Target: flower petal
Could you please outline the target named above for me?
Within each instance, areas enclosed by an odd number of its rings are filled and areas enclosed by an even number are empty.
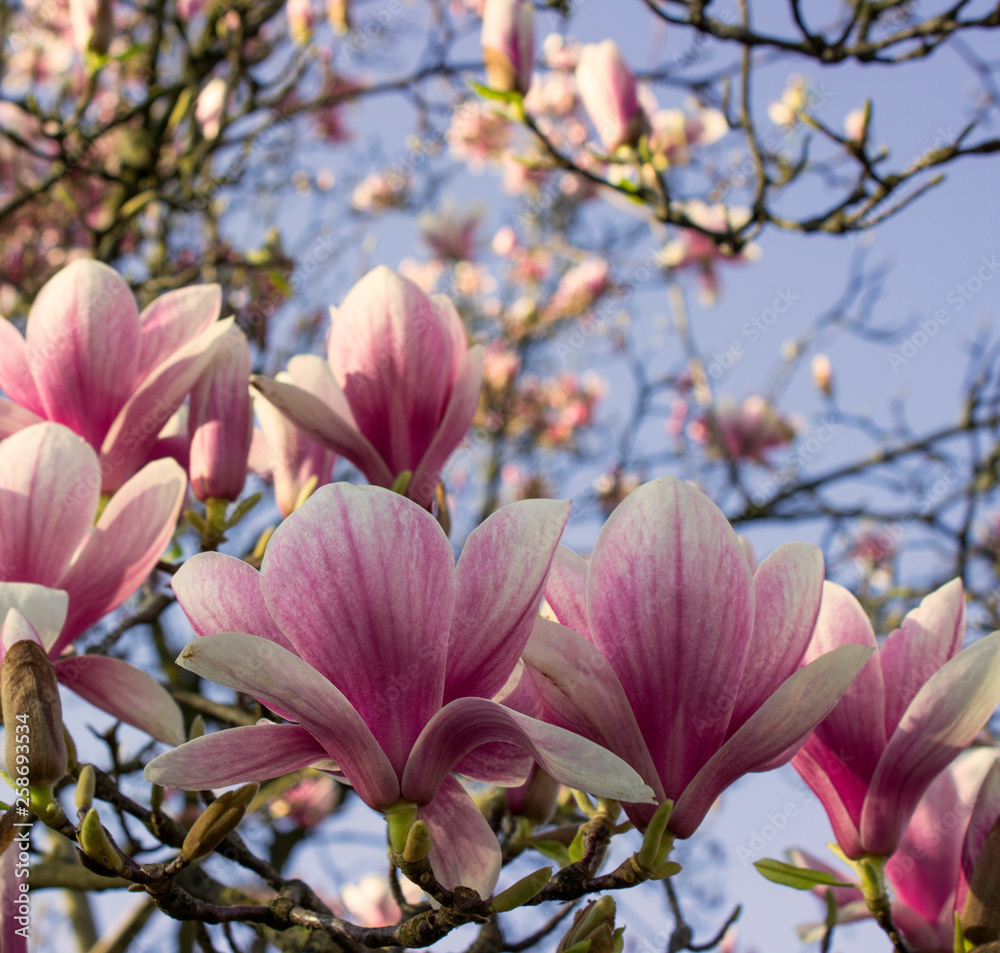
[[[29,366],[25,340],[11,322],[0,316],[0,388],[12,401],[39,416],[44,416],[45,412]]]
[[[679,837],[688,837],[695,831],[719,795],[737,779],[747,773],[773,767],[788,760],[820,721],[831,711],[874,651],[868,647],[846,645],[838,648],[793,673],[763,703],[757,710],[706,763],[676,802],[668,825]]]
[[[544,619],[538,619],[522,656],[529,673],[533,676],[544,705],[544,720],[577,733],[608,748],[632,766],[654,790],[660,799],[664,796],[657,772],[627,697],[611,666],[595,646],[573,630]]]
[[[864,852],[861,843],[859,829],[860,805],[853,812],[845,800],[843,775],[851,769],[843,762],[851,760],[846,753],[842,759],[836,758],[825,745],[813,746],[814,734],[795,755],[790,763],[821,802],[829,818],[837,842],[848,857],[860,857]]]
[[[586,584],[589,565],[585,559],[566,546],[559,546],[552,564],[545,592],[545,598],[559,622],[589,639],[590,629],[587,615]]]
[[[0,398],[0,440],[5,438],[31,425],[43,422],[44,418],[17,404],[5,398]]]
[[[779,547],[760,565],[754,577],[756,601],[753,636],[739,688],[739,693],[728,732],[729,737],[756,711],[799,666],[810,642],[820,608],[824,573],[822,550],[805,543],[788,543]]]
[[[360,469],[372,484],[389,488],[395,478],[386,463],[367,439],[350,423],[331,409],[324,400],[290,383],[254,376],[250,382],[268,401],[276,407],[307,436],[348,460]]]
[[[29,583],[0,582],[0,619],[5,619],[9,610],[15,608],[32,624],[42,644],[48,653],[55,643],[64,625],[68,609],[69,597],[67,592]]]
[[[149,464],[127,482],[108,502],[95,528],[58,584],[70,592],[70,612],[65,628],[53,651],[58,652],[83,631],[134,593],[152,570],[171,539],[187,488],[187,476],[174,460],[160,460]]]
[[[666,796],[676,799],[708,758],[724,741],[752,634],[754,603],[752,579],[744,552],[723,513],[703,494],[675,478],[661,478],[639,487],[616,508],[601,531],[593,553],[588,578],[588,612],[593,640],[612,666],[622,684],[664,786]]]
[[[0,442],[0,578],[9,581],[24,581],[56,588],[65,571],[76,548],[89,529],[97,509],[100,491],[100,470],[95,452],[83,439],[64,427],[47,422],[30,426]]]
[[[874,854],[892,854],[918,802],[930,783],[978,734],[1000,702],[1000,632],[995,632],[960,652],[927,681],[908,707],[889,742],[874,774],[864,806],[860,830],[865,851]]]
[[[271,641],[243,633],[220,633],[205,636],[188,644],[177,661],[180,666],[216,682],[260,699],[265,705],[289,712],[322,746],[327,757],[335,762],[365,802],[376,809],[394,803],[399,797],[399,783],[387,757],[357,711],[337,688],[305,661]],[[317,755],[311,761],[321,760]]]
[[[502,861],[502,851],[494,833],[471,797],[454,778],[447,777],[432,800],[418,809],[418,818],[428,823],[432,847],[429,858],[435,876],[442,885],[450,889],[461,884],[476,890],[482,898],[490,897],[499,877]]]
[[[117,489],[147,461],[161,431],[180,406],[213,357],[216,349],[234,323],[233,317],[212,324],[203,332],[156,366],[132,394],[111,425],[101,446],[102,467],[104,472],[104,489],[109,492]]]
[[[173,290],[157,297],[140,313],[141,331],[141,353],[135,379],[136,386],[142,383],[154,368],[172,356],[175,352],[202,333],[219,317],[221,306],[221,287],[216,284],[201,284]]]
[[[144,731],[157,740],[172,745],[182,744],[185,739],[183,716],[172,696],[150,675],[121,659],[95,655],[81,655],[57,660],[55,664],[56,675],[60,682],[90,703],[120,720]]]
[[[528,500],[501,507],[470,534],[457,564],[455,613],[448,645],[444,702],[463,696],[492,697],[505,685],[531,633],[552,558],[570,511],[569,501]]]
[[[408,800],[423,803],[433,798],[446,776],[465,755],[486,742],[502,742],[520,747],[531,754],[540,767],[558,781],[571,787],[583,789],[595,795],[624,801],[651,802],[654,794],[634,770],[618,757],[595,743],[564,729],[528,717],[489,700],[478,698],[461,698],[449,703],[432,718],[414,745],[402,777],[402,795]]]
[[[263,724],[230,728],[199,737],[153,759],[144,770],[144,777],[153,783],[190,790],[204,790],[242,783],[262,782],[299,769],[325,758],[324,747],[303,726]]]
[[[101,262],[79,259],[61,270],[40,290],[29,312],[26,335],[29,365],[47,418],[65,424],[95,447],[100,447],[112,422],[130,396],[139,359],[140,331],[138,308],[128,284],[112,269]]]
[[[962,581],[957,577],[924,598],[918,606],[907,614],[900,627],[890,634],[880,649],[880,660],[886,687],[885,715],[886,737],[891,736],[908,706],[926,681],[961,649],[965,628],[965,607]]]
[[[407,491],[408,496],[422,506],[431,506],[441,475],[441,471],[448,459],[468,433],[478,402],[482,387],[483,371],[483,348],[477,345],[470,349],[460,364],[453,386],[449,402],[437,430],[415,469]]]
[[[977,860],[988,835],[1000,816],[1000,764],[997,760],[998,748],[977,748],[960,756],[956,763],[966,760],[965,770],[959,778],[958,787],[963,793],[967,793],[972,785],[962,783],[971,768],[973,783],[981,774],[983,762],[988,765],[975,798],[961,851],[959,876],[955,898],[955,909],[961,911],[964,907]]]
[[[290,642],[282,633],[268,612],[261,589],[260,573],[243,560],[229,555],[214,552],[198,553],[186,561],[171,580],[171,588],[198,637],[228,631],[247,633],[268,639],[294,652]]]
[[[396,771],[401,773],[414,740],[433,713],[441,707],[448,637],[455,604],[454,555],[443,530],[429,513],[397,494],[380,488],[334,484],[321,488],[279,526],[268,544],[261,570],[261,587],[268,610],[299,656],[322,673],[344,693],[377,738]]]

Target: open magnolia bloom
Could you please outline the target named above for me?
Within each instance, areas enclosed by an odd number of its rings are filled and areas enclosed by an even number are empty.
[[[806,544],[785,544],[764,561],[753,576],[739,539],[719,509],[703,494],[675,478],[662,478],[639,487],[618,506],[601,531],[589,564],[568,550],[560,548],[545,595],[561,624],[540,620],[522,656],[543,701],[546,719],[592,738],[621,756],[653,787],[658,801],[668,798],[676,802],[668,826],[677,837],[691,836],[721,792],[745,773],[771,769],[789,760],[816,725],[831,711],[873,650],[848,645],[799,668],[818,613],[824,569],[820,550]],[[630,819],[643,830],[654,812],[647,804],[625,805]]]
[[[435,519],[415,502],[381,488],[333,484],[321,488],[278,527],[269,543],[259,573],[239,559],[211,552],[192,557],[173,578],[174,592],[200,638],[186,646],[177,663],[202,676],[251,695],[293,724],[260,723],[205,735],[155,759],[145,768],[148,780],[195,790],[266,779],[313,764],[338,772],[370,807],[385,812],[414,807],[431,832],[430,860],[438,880],[448,888],[461,883],[489,896],[500,871],[501,851],[491,828],[451,771],[500,786],[517,786],[529,776],[532,758],[557,780],[602,797],[643,802],[653,794],[631,767],[592,742],[499,704],[493,697],[516,683],[519,656],[530,634],[554,553],[569,511],[569,502],[534,500],[502,507],[470,535],[456,567],[450,543]]]
[[[1000,632],[995,632],[960,652],[965,628],[965,608],[961,580],[955,579],[926,597],[886,639],[842,699],[791,762],[823,803],[839,844],[848,858],[892,855],[920,799],[933,780],[978,734],[1000,702]],[[848,644],[876,647],[875,633],[861,605],[846,589],[829,582],[824,585],[821,611],[806,659]]]
[[[183,739],[182,717],[169,695],[149,675],[122,660],[97,655],[59,657],[79,634],[127,599],[148,576],[171,539],[187,486],[187,477],[174,460],[159,460],[147,465],[112,496],[94,526],[100,496],[101,472],[96,454],[84,440],[59,424],[35,424],[0,442],[0,619],[12,608],[18,609],[37,631],[41,643],[53,661],[59,681],[96,706],[172,745]]]
[[[453,304],[443,295],[428,296],[415,284],[381,265],[359,280],[333,314],[328,343],[328,363],[315,356],[297,356],[288,366],[293,382],[256,377],[252,384],[306,435],[356,465],[373,485],[389,488],[403,472],[412,473],[405,495],[427,508],[431,505],[444,463],[466,435],[475,412],[482,383],[482,347],[468,348],[464,326]]]
[[[0,388],[9,399],[0,398],[0,438],[44,419],[63,424],[84,438],[100,455],[103,490],[114,491],[151,459],[171,453],[172,445],[157,446],[160,431],[183,402],[233,321],[217,321],[222,296],[218,285],[193,286],[163,294],[140,313],[129,286],[114,270],[100,262],[80,259],[60,270],[39,292],[29,312],[25,338],[8,322],[0,319]]]

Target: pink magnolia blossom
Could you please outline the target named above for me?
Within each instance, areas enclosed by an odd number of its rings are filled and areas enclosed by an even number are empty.
[[[515,90],[523,94],[527,92],[531,84],[534,49],[534,10],[530,3],[523,0],[487,0],[484,9],[481,39],[488,83],[491,88],[507,92]]]
[[[721,400],[712,419],[705,415],[689,424],[688,432],[692,439],[709,447],[714,455],[727,455],[732,459],[765,463],[768,451],[790,444],[795,435],[795,429],[763,395],[751,395],[738,404],[731,400]]]
[[[27,618],[54,664],[59,681],[101,709],[174,745],[184,739],[181,715],[169,695],[150,676],[121,660],[99,655],[60,656],[79,634],[127,599],[147,577],[171,539],[187,487],[184,471],[172,460],[158,460],[146,466],[113,495],[94,525],[100,494],[100,469],[96,455],[86,442],[61,425],[46,423],[31,426],[0,442],[0,618],[14,607]]]
[[[79,54],[85,54],[90,51],[100,54],[106,53],[113,35],[113,14],[111,0],[69,0],[69,8],[74,44]]]
[[[194,115],[196,124],[206,140],[213,140],[218,137],[221,127],[221,122],[225,108],[228,85],[226,79],[217,77],[208,82],[199,94],[196,102]]]
[[[378,927],[392,925],[401,921],[402,914],[391,893],[386,876],[372,873],[363,877],[356,883],[348,883],[341,889],[340,896],[341,903],[350,917],[361,926],[370,927]],[[404,877],[399,883],[405,899],[412,903],[416,903],[423,899],[423,891]]]
[[[1000,632],[995,632],[960,652],[966,617],[962,582],[956,578],[925,598],[886,639],[842,699],[791,762],[823,803],[841,848],[848,857],[887,856],[897,850],[919,800],[937,775],[976,737],[1000,701]],[[875,648],[878,642],[862,606],[845,588],[829,582],[824,587],[820,615],[805,659],[812,659],[837,647],[854,644]]]
[[[551,299],[543,311],[544,320],[551,321],[579,314],[587,310],[603,295],[611,289],[610,265],[605,258],[591,257],[570,269],[561,279]]]
[[[767,770],[787,762],[813,729],[835,705],[872,651],[849,646],[800,667],[818,612],[823,574],[822,556],[816,547],[798,543],[781,546],[752,575],[742,547],[723,513],[703,494],[674,478],[661,478],[636,489],[622,501],[602,529],[589,562],[561,547],[546,588],[546,599],[561,625],[540,619],[523,656],[543,701],[546,719],[601,742],[633,766],[655,791],[657,800],[672,799],[675,803],[668,827],[679,837],[691,836],[721,792],[744,773]],[[643,830],[653,811],[648,805],[625,804],[630,819]]]
[[[65,267],[42,288],[30,310],[24,339],[10,323],[0,320],[0,387],[8,398],[0,398],[0,438],[45,419],[65,425],[85,439],[100,456],[101,488],[106,492],[114,492],[151,459],[163,455],[157,445],[159,432],[185,399],[233,321],[219,321],[220,289],[215,285],[194,286],[162,294],[140,314],[128,285],[109,267],[93,260],[78,260]]]
[[[424,213],[417,219],[421,237],[438,258],[456,261],[470,261],[475,257],[476,231],[483,217],[484,209],[478,205],[463,211],[452,202],[448,202],[438,214]]]
[[[611,152],[624,145],[635,145],[649,123],[639,103],[635,78],[614,41],[608,39],[599,44],[589,44],[583,47],[576,69],[576,79],[582,102],[607,151]]]
[[[269,474],[273,481],[276,503],[283,516],[288,516],[293,510],[303,488],[315,476],[317,488],[330,482],[337,454],[304,434],[262,395],[258,394],[254,400],[254,410],[261,426],[254,433],[249,460],[251,469],[262,475]],[[276,381],[297,386],[324,401],[332,408],[336,407],[337,393],[330,385],[332,379],[322,363],[301,355],[290,360],[287,371],[276,375]]]
[[[194,494],[201,502],[210,498],[237,500],[245,484],[252,431],[251,402],[249,388],[251,361],[247,339],[241,330],[233,325],[215,353],[212,361],[192,390],[190,401],[188,428],[191,435],[189,471]]]
[[[489,783],[512,787],[527,779],[532,757],[557,780],[602,796],[643,801],[651,792],[629,767],[597,745],[490,700],[507,686],[534,623],[549,567],[569,510],[568,502],[529,501],[500,509],[470,535],[457,566],[445,533],[431,515],[413,502],[380,487],[324,486],[278,527],[268,546],[259,573],[239,559],[210,552],[194,557],[173,577],[174,592],[200,638],[186,646],[177,664],[254,697],[294,724],[265,723],[208,734],[155,759],[145,770],[148,780],[195,790],[266,778],[314,764],[340,773],[369,807],[382,811],[414,808],[431,829],[430,859],[439,880],[449,887],[462,882],[487,896],[496,882],[502,857],[495,836],[468,793],[450,775],[452,769]]]
[[[254,378],[254,385],[307,435],[354,463],[374,485],[390,487],[402,472],[412,472],[406,495],[426,507],[432,504],[443,464],[465,436],[475,412],[482,381],[482,347],[468,348],[465,329],[452,303],[442,295],[428,296],[414,284],[385,267],[376,268],[357,283],[334,314],[328,341],[328,366],[318,358],[302,356],[300,364],[311,363],[317,388],[322,387],[327,398],[285,382]]]

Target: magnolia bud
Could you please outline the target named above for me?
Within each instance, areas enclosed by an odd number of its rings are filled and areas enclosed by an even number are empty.
[[[965,939],[976,946],[1000,941],[1000,818],[994,824],[986,838],[975,864],[967,896],[960,917],[961,926]]]
[[[247,807],[256,795],[259,788],[258,783],[244,785],[236,790],[226,792],[211,803],[193,825],[184,840],[181,852],[190,860],[198,860],[210,854],[239,824],[245,815]]]
[[[351,26],[350,19],[350,7],[349,0],[328,0],[327,5],[327,12],[328,20],[336,34],[342,36],[346,35],[349,31]]]
[[[816,354],[811,363],[811,374],[814,385],[826,396],[830,396],[833,389],[833,368],[829,358],[824,354]]]
[[[481,40],[483,49],[483,56],[489,87],[500,91],[527,93],[531,83],[534,49],[534,12],[531,4],[520,0],[487,0],[484,10]]]
[[[616,909],[614,900],[609,896],[604,896],[592,902],[576,913],[572,926],[559,943],[556,953],[562,953],[582,943],[589,941],[588,953],[613,953],[615,946],[615,919]]]
[[[41,645],[28,638],[22,638],[8,648],[0,670],[0,696],[6,727],[6,749],[7,769],[15,779],[32,787],[49,787],[65,775],[67,764],[67,754],[63,730],[61,705],[54,668]]]
[[[78,811],[89,812],[91,808],[96,786],[96,777],[92,765],[88,764],[82,767],[78,779],[75,798]]]
[[[77,834],[77,839],[84,854],[108,875],[121,874],[126,870],[127,864],[102,825],[96,808],[91,808],[86,815]],[[90,869],[103,872],[91,866]]]
[[[507,912],[525,904],[535,897],[548,883],[552,872],[552,867],[544,867],[526,876],[494,897],[491,903],[492,908],[495,913]]]

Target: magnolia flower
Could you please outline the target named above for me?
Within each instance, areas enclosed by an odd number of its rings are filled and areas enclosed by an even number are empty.
[[[328,342],[328,366],[319,357],[301,356],[300,366],[310,365],[317,388],[306,390],[285,382],[254,378],[254,386],[306,434],[355,464],[373,484],[389,488],[403,471],[412,472],[406,495],[427,508],[434,498],[442,467],[467,432],[477,404],[482,378],[482,348],[469,349],[461,319],[449,299],[439,295],[428,297],[415,284],[380,266],[355,285],[333,316]]]
[[[527,92],[531,84],[534,48],[534,10],[530,3],[519,0],[487,0],[484,9],[481,41],[488,82],[491,88],[507,92],[515,90],[523,94]]]
[[[278,527],[270,541],[259,573],[239,559],[211,552],[195,556],[173,577],[174,592],[200,638],[186,646],[177,663],[204,677],[252,695],[294,725],[265,723],[208,734],[157,758],[146,767],[146,778],[160,784],[200,789],[269,778],[313,764],[338,772],[370,807],[385,812],[411,812],[428,823],[432,841],[430,860],[438,879],[448,887],[462,883],[487,896],[497,881],[501,857],[499,843],[469,794],[449,774],[454,770],[486,782],[510,787],[526,780],[532,758],[557,780],[600,796],[642,801],[651,793],[629,767],[597,745],[490,700],[508,686],[530,634],[555,548],[570,509],[566,502],[532,501],[500,509],[470,535],[457,566],[445,533],[431,515],[413,502],[384,489],[337,484],[321,488]]]
[[[92,260],[77,260],[60,271],[39,292],[29,312],[25,339],[7,321],[0,321],[0,387],[9,399],[0,398],[0,438],[45,419],[63,424],[84,438],[100,456],[101,489],[112,493],[156,455],[158,435],[171,416],[177,411],[232,323],[232,318],[219,322],[220,290],[217,285],[200,285],[169,292],[156,299],[140,314],[128,285],[110,267]]]
[[[213,140],[218,137],[221,127],[221,122],[225,106],[228,85],[226,79],[221,77],[216,77],[208,82],[199,94],[195,106],[195,121],[199,129],[206,140]]]
[[[576,69],[577,84],[582,102],[607,151],[612,152],[622,145],[634,145],[648,126],[648,120],[639,103],[635,78],[614,42],[609,39],[599,44],[589,44],[583,47]]]
[[[188,483],[181,467],[171,459],[151,462],[114,494],[94,525],[100,494],[100,469],[96,455],[86,442],[60,425],[45,423],[31,426],[0,442],[0,619],[13,607],[29,621],[54,664],[59,681],[98,707],[164,741],[177,745],[184,738],[181,714],[168,694],[149,675],[118,659],[97,655],[59,657],[79,634],[128,598],[150,573],[171,538]]]
[[[438,214],[426,213],[419,216],[417,222],[421,237],[438,258],[456,261],[470,261],[475,257],[476,231],[483,217],[484,211],[482,206],[477,205],[465,211],[461,210],[452,202],[447,202],[442,210]]]
[[[721,400],[712,418],[705,415],[688,425],[688,434],[697,442],[709,446],[715,455],[726,455],[733,459],[765,463],[768,452],[791,442],[795,435],[795,429],[763,395],[750,395],[739,404],[729,399]]]
[[[356,883],[347,884],[341,889],[340,900],[350,917],[361,926],[370,927],[379,927],[393,925],[400,921],[402,914],[392,895],[386,877],[381,874],[372,873],[363,877]],[[423,898],[423,891],[409,881],[404,879],[399,883],[405,899],[411,903],[419,903]]]
[[[210,498],[237,500],[245,484],[252,429],[251,402],[249,392],[251,362],[247,338],[234,324],[221,344],[208,368],[191,392],[188,427],[191,434],[189,471],[194,495],[203,502]]]
[[[99,54],[106,53],[113,35],[113,15],[111,0],[69,0],[69,10],[74,44],[78,52],[83,56],[89,51]]]
[[[997,749],[979,747],[962,753],[932,782],[920,800],[894,854],[886,864],[885,873],[893,888],[892,917],[910,947],[918,953],[939,953],[952,949],[955,930],[955,914],[961,912],[967,896],[974,868],[986,836],[1000,814],[1000,766]],[[814,892],[822,898],[832,888],[838,908],[838,923],[844,924],[871,918],[860,888],[818,886]],[[850,877],[803,851],[792,851],[796,865],[832,874],[842,882]],[[811,942],[823,934],[824,924],[808,924],[798,929],[805,942]]]
[[[633,766],[652,787],[659,802],[668,797],[675,802],[668,827],[679,837],[691,836],[721,792],[746,772],[768,770],[788,761],[815,726],[830,712],[872,651],[848,646],[800,669],[819,607],[824,565],[819,550],[806,544],[785,544],[763,562],[754,576],[734,531],[719,509],[699,491],[673,478],[660,478],[637,489],[624,499],[602,528],[589,563],[561,547],[546,588],[546,599],[561,625],[540,619],[523,656],[542,699],[546,719],[601,742]],[[625,804],[630,819],[643,830],[654,810],[647,805]]]
[[[791,762],[824,805],[841,848],[849,858],[890,855],[899,847],[905,828],[922,796],[933,780],[978,734],[1000,701],[1000,632],[995,632],[960,652],[966,622],[962,582],[956,578],[925,598],[886,639],[842,699]],[[839,646],[855,644],[876,648],[874,631],[861,605],[845,588],[829,582],[824,587],[820,615],[805,659],[812,659]]]

